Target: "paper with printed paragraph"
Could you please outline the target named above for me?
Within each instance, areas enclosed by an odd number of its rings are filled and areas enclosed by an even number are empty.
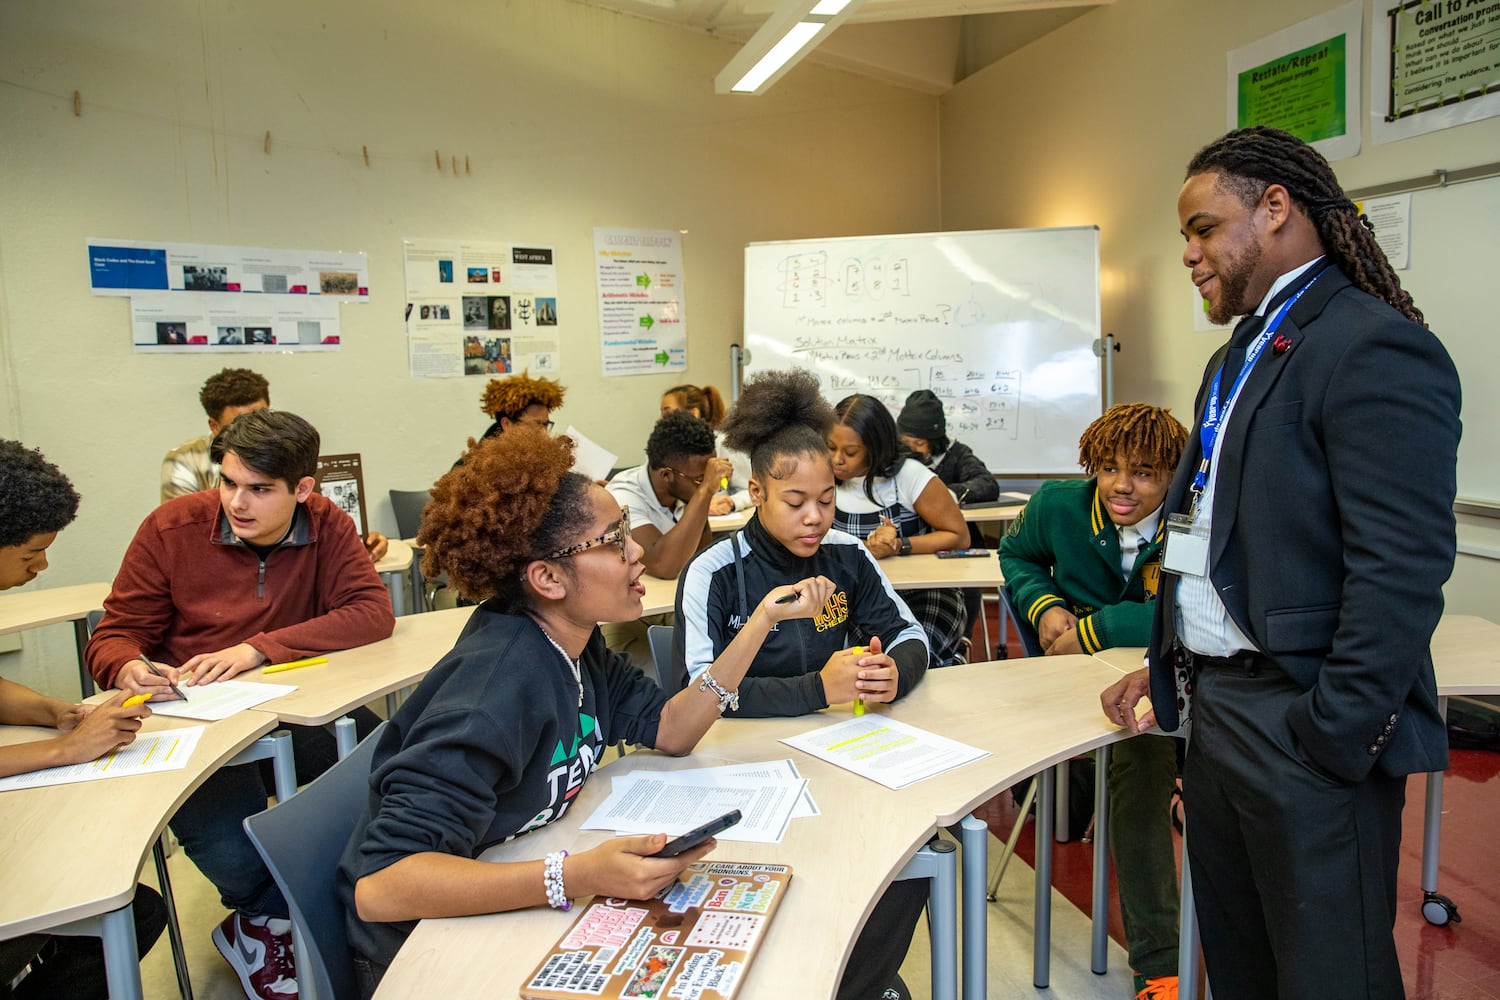
[[[523,1000],[548,1000],[666,998],[673,1000],[730,1000],[735,994],[788,887],[792,872],[789,866],[705,861],[687,867],[674,883],[655,898],[644,902],[596,896],[583,910],[567,933],[552,948],[519,991]]]
[[[791,737],[783,738],[781,742],[893,789],[901,788],[987,756],[988,752],[903,723],[882,714],[870,714],[816,729]]]
[[[167,730],[141,735],[129,745],[117,748],[93,761],[38,770],[0,779],[0,792],[18,789],[41,787],[181,769],[186,766],[206,727],[194,726]]]
[[[224,680],[200,686],[188,686],[184,688],[187,700],[152,703],[153,714],[210,721],[219,721],[242,711],[297,690],[297,685],[256,683],[244,681]]]

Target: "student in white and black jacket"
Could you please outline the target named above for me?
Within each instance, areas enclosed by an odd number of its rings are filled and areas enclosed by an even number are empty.
[[[756,512],[743,530],[698,554],[679,577],[673,663],[678,679],[710,671],[715,676],[732,676],[748,658],[750,664],[738,686],[740,716],[797,716],[861,698],[868,703],[891,703],[915,688],[931,661],[926,634],[880,570],[868,548],[855,537],[833,530],[835,479],[825,437],[834,415],[810,373],[767,372],[752,379],[723,427],[728,446],[751,455],[749,489]],[[877,903],[853,948],[837,993],[838,1000],[899,1000],[908,996],[897,974],[928,892],[921,880],[895,881]],[[772,623],[765,611],[788,586],[822,610],[814,616]]]

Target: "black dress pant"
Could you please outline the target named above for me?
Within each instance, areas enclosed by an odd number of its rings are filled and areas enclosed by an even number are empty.
[[[1261,657],[1251,666],[1205,665],[1197,671],[1183,784],[1192,879],[1208,977],[1216,1000],[1400,998],[1405,996],[1392,933],[1405,779],[1376,770],[1354,784],[1326,772],[1309,758],[1286,723],[1287,708],[1304,693],[1292,680]]]

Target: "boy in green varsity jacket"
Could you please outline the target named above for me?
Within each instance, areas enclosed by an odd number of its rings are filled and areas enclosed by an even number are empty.
[[[999,545],[1000,566],[1018,612],[1032,624],[1047,655],[1090,653],[1116,646],[1144,646],[1149,643],[1162,549],[1162,502],[1186,442],[1186,430],[1167,410],[1138,403],[1115,405],[1086,429],[1080,440],[1080,465],[1091,479],[1047,482],[1037,491]],[[1178,894],[1169,809],[1177,772],[1177,748],[1171,737],[1147,734],[1115,745],[1109,769],[1110,845],[1117,871],[1123,920],[1139,998],[1146,1000],[1176,996]]]

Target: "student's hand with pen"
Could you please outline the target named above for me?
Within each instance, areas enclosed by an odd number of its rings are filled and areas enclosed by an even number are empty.
[[[177,696],[171,689],[173,685],[185,680],[187,674],[181,668],[155,663],[159,673],[153,672],[141,658],[133,658],[122,666],[115,680],[116,687],[130,694],[151,694],[156,702],[175,700]]]
[[[712,456],[707,459],[702,479],[698,486],[698,490],[711,496],[722,491],[724,482],[732,473],[732,465],[727,458]]]
[[[880,638],[876,636],[871,638],[869,646],[857,652],[858,647],[834,652],[820,672],[826,700],[829,705],[852,701],[857,697],[873,703],[893,702],[898,694],[899,675],[894,661],[882,652]]]
[[[760,608],[772,623],[799,618],[812,618],[823,612],[837,585],[824,575],[803,579],[795,584],[773,588],[763,599]]]
[[[672,883],[685,868],[704,857],[718,845],[714,838],[675,857],[655,858],[649,856],[664,848],[668,838],[665,833],[612,838],[585,852],[567,856],[564,865],[564,880],[570,897],[598,895],[637,900],[648,899]]]
[[[388,538],[379,532],[370,531],[364,540],[365,547],[372,561],[378,563],[388,553],[389,543]]]
[[[865,540],[865,545],[877,560],[899,555],[900,549],[900,534],[894,523],[887,518],[882,517],[882,522]]]
[[[242,672],[261,666],[269,661],[265,655],[247,643],[241,643],[219,651],[196,654],[180,667],[180,673],[185,679],[184,683],[196,686],[229,679]]]
[[[58,745],[65,753],[67,763],[79,763],[93,760],[113,749],[133,742],[144,720],[152,714],[148,704],[142,703],[126,706],[128,691],[118,691],[112,698],[100,704],[75,705],[59,718],[57,728],[65,732]]]

